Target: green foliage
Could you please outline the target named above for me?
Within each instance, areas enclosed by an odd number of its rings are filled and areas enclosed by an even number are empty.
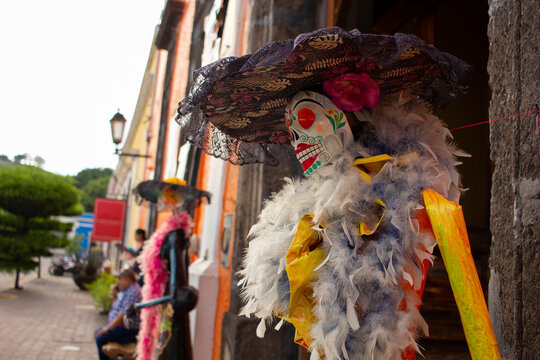
[[[13,214],[27,219],[37,217],[42,217],[44,218],[55,215],[64,215],[75,206],[79,203],[80,193],[70,183],[65,177],[47,172],[41,169],[30,166],[22,166],[0,165],[0,208],[1,208]]]
[[[96,308],[100,308],[106,312],[110,311],[112,304],[111,289],[112,285],[116,284],[117,278],[111,275],[106,272],[103,272],[98,279],[91,283],[86,285],[86,287],[90,292],[95,304]]]
[[[75,176],[73,178],[75,182],[75,186],[81,190],[89,181],[105,177],[109,178],[112,174],[112,170],[108,168],[89,168],[81,171]]]
[[[72,238],[67,241],[67,245],[64,248],[67,254],[70,255],[78,254],[84,250],[80,245],[81,242],[84,237],[82,234],[75,234]]]
[[[65,177],[53,174],[32,166],[0,164],[0,271],[29,271],[35,268],[36,264],[34,259],[40,256],[48,256],[50,248],[64,247],[68,243],[65,234],[71,230],[71,224],[64,224],[50,217],[76,211],[79,204],[80,193]]]
[[[68,243],[65,237],[57,236],[45,231],[35,230],[30,230],[24,233],[18,233],[14,231],[10,231],[0,230],[0,271],[10,271],[17,270],[25,272],[33,270],[37,264],[33,259],[40,256],[50,256],[49,249],[63,247]]]
[[[74,204],[74,205],[66,209],[62,215],[67,216],[76,216],[82,214],[84,211],[85,210],[83,204],[82,206],[82,201],[81,199],[81,203]]]
[[[94,201],[97,198],[102,198],[106,196],[109,181],[109,177],[103,177],[96,179],[90,180],[82,189],[83,193],[81,201],[85,209],[93,213]]]
[[[81,171],[75,176],[73,177],[74,185],[82,191],[82,195],[81,202],[84,207],[85,211],[93,212],[94,202],[95,198],[105,197],[106,196],[109,180],[113,170],[106,168],[89,168]]]
[[[88,260],[85,269],[86,273],[90,274],[95,273],[100,270],[103,265],[104,259],[103,253],[101,247],[97,246],[92,246],[89,251]]]
[[[71,231],[73,224],[69,223],[63,223],[55,219],[49,218],[34,218],[26,219],[12,214],[4,210],[0,209],[0,232],[4,231],[13,232],[20,230],[25,230],[30,231],[34,230],[45,231],[54,231],[62,233],[67,233]]]

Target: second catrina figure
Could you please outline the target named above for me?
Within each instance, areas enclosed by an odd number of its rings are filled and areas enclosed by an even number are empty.
[[[263,337],[267,326],[279,328],[284,320],[297,328],[294,341],[312,351],[312,359],[415,359],[415,352],[420,352],[416,340],[419,332],[427,334],[428,328],[419,311],[426,276],[434,247],[439,242],[461,313],[466,334],[474,359],[498,359],[498,353],[476,273],[470,270],[471,258],[466,246],[466,231],[458,202],[461,191],[456,156],[465,155],[449,143],[450,132],[431,109],[445,105],[464,91],[471,71],[468,65],[451,55],[441,52],[411,35],[379,36],[332,28],[301,35],[294,40],[269,44],[253,54],[238,58],[223,59],[198,71],[196,84],[190,96],[180,103],[179,116],[189,140],[211,154],[238,164],[261,162],[276,165],[289,154],[295,154],[302,166],[305,178],[285,180],[284,188],[267,200],[256,224],[251,228],[249,245],[240,274],[245,315],[261,318],[256,334]],[[448,242],[460,245],[447,247]]]

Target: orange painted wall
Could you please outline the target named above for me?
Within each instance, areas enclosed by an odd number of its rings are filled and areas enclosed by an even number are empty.
[[[184,98],[189,75],[189,61],[193,24],[193,20],[195,9],[195,1],[188,1],[185,6],[184,11],[177,27],[176,42],[176,46],[172,63],[171,79],[169,92],[170,94],[167,112],[167,125],[169,121],[177,111],[178,102]],[[156,226],[159,227],[172,213],[168,211],[163,211],[158,213]],[[168,135],[166,134],[164,147],[163,166],[166,164],[166,157],[167,141]],[[170,129],[166,128],[166,133]],[[176,154],[178,156],[178,148]]]
[[[203,152],[200,159],[198,179],[197,183],[197,187],[202,190],[206,190],[207,188],[210,162],[209,155]],[[196,208],[194,216],[194,221],[193,234],[201,235],[203,227],[204,221],[205,204],[204,201],[201,205]]]
[[[220,240],[219,245],[218,286],[219,286],[218,292],[216,312],[214,328],[214,342],[212,354],[212,360],[219,360],[221,356],[222,327],[224,315],[229,309],[230,301],[230,294],[232,275],[230,265],[228,269],[221,265],[222,245]],[[219,234],[223,234],[224,219],[227,214],[233,214],[231,238],[231,242],[229,246],[229,264],[232,264],[232,257],[234,252],[235,240],[235,230],[236,216],[235,212],[238,187],[238,167],[227,162],[226,181],[223,196],[223,208]],[[250,10],[250,1],[244,0],[244,9],[242,27],[238,31],[239,53],[235,55],[242,55],[246,52],[247,27]]]
[[[230,302],[230,293],[231,267],[225,268],[222,264],[221,260],[222,252],[222,245],[220,240],[219,247],[219,261],[218,282],[219,286],[215,319],[214,330],[214,343],[212,355],[212,360],[219,360],[221,351],[221,341],[222,325],[224,314],[228,311]],[[233,224],[231,235],[231,242],[229,246],[229,259],[228,263],[231,264],[234,245],[234,231],[238,176],[238,166],[232,165],[228,163],[227,165],[225,185],[223,196],[223,208],[219,234],[221,235],[223,231],[224,221],[225,215],[229,214],[233,214],[232,224]]]

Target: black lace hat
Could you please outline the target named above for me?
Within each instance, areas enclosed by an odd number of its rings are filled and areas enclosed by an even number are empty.
[[[188,140],[211,155],[227,160],[234,164],[264,163],[275,165],[292,155],[288,132],[284,119],[284,108],[293,96],[300,91],[318,88],[325,81],[346,73],[366,73],[379,84],[382,100],[388,95],[405,91],[409,101],[424,101],[437,108],[444,107],[460,94],[465,92],[472,70],[469,65],[448,53],[442,52],[413,35],[397,33],[393,36],[384,35],[362,34],[358,30],[346,31],[336,27],[299,35],[296,39],[269,43],[254,53],[239,57],[230,57],[219,60],[196,71],[190,95],[180,102],[178,111],[177,120],[183,128]]]

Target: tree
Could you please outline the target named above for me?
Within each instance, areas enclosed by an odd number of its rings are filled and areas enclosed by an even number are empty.
[[[89,181],[100,178],[105,177],[109,178],[112,174],[112,169],[106,168],[89,168],[81,170],[76,176],[72,177],[75,181],[75,186],[81,190]]]
[[[89,168],[81,171],[75,176],[73,178],[75,186],[82,191],[82,196],[81,203],[83,204],[85,211],[92,212],[95,198],[104,197],[106,196],[109,180],[113,170],[106,168]]]
[[[3,163],[7,163],[19,165],[32,165],[37,167],[42,168],[45,162],[45,161],[42,157],[38,156],[33,157],[26,153],[14,156],[13,161],[9,159],[9,157],[5,155],[0,155],[0,164]]]
[[[76,255],[84,251],[84,249],[80,244],[84,237],[82,234],[75,234],[72,238],[67,240],[67,244],[64,248],[67,254],[71,256]]]
[[[14,163],[18,165],[19,165],[23,164],[26,159],[28,159],[29,155],[25,153],[26,154],[22,154],[16,155],[14,157]]]
[[[41,168],[42,168],[45,163],[45,161],[42,157],[38,156],[36,156],[33,158],[34,164],[35,166]]]
[[[49,248],[64,247],[67,243],[66,234],[71,228],[71,224],[65,224],[50,217],[57,215],[76,215],[82,212],[82,206],[79,202],[80,193],[66,177],[50,173],[36,167],[0,164],[0,271],[16,272],[15,283],[15,288],[19,289],[19,273],[34,269],[37,264],[33,259],[40,256],[49,256]]]
[[[95,198],[101,198],[106,196],[109,181],[109,177],[101,177],[101,178],[90,180],[82,189],[82,197],[81,202],[86,210],[93,213],[94,203]]]

